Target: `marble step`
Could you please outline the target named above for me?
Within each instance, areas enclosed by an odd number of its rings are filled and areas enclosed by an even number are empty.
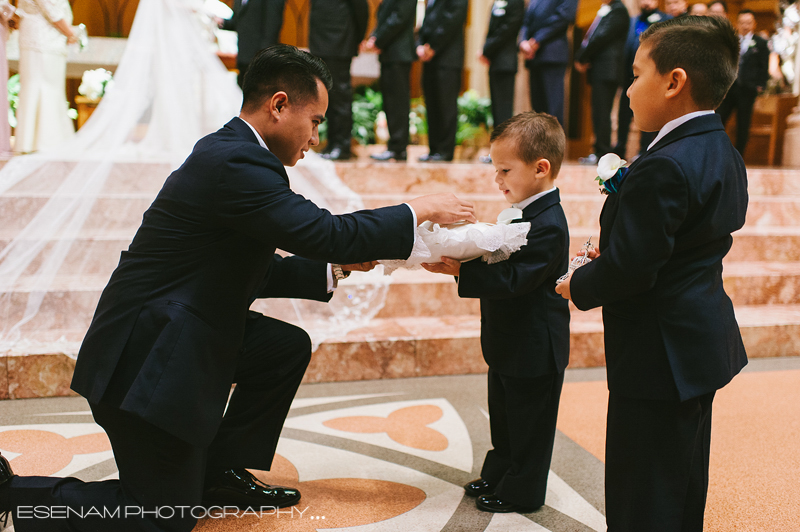
[[[394,318],[373,320],[369,326],[325,342],[314,352],[303,382],[325,382],[458,374],[483,373],[486,369],[480,350],[480,322],[478,316],[455,316],[443,315],[435,318]],[[60,353],[20,356],[12,353],[0,357],[0,384],[0,399],[67,395],[74,364],[72,359]],[[748,354],[751,358],[793,356],[800,350],[800,305],[769,305],[765,306],[745,306],[735,309]],[[602,319],[598,309],[589,312],[572,314],[570,367],[600,367],[604,365]],[[61,331],[68,337],[69,331]]]
[[[420,318],[447,315],[477,316],[480,312],[478,299],[458,297],[456,282],[448,276],[433,274],[423,270],[399,270],[393,274],[385,304],[376,318]],[[725,289],[736,306],[773,305],[785,305],[800,304],[800,264],[791,262],[781,263],[747,262],[726,262],[723,274]],[[87,330],[103,288],[109,276],[97,275],[82,276],[59,276],[54,281],[55,290],[45,295],[37,317],[26,329],[33,327],[55,330]],[[21,290],[12,293],[4,301],[0,307],[7,323],[17,322],[24,314],[28,292]],[[357,282],[357,276],[348,281]]]

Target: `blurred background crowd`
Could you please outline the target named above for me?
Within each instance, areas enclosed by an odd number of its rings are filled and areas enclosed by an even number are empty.
[[[728,17],[740,35],[740,75],[718,111],[726,123],[733,142],[749,164],[781,164],[783,139],[797,101],[796,50],[800,17],[795,4],[774,0],[719,0],[708,3],[670,0],[180,0],[193,5],[200,31],[240,84],[255,52],[278,41],[301,46],[324,59],[335,79],[319,151],[327,158],[340,161],[367,154],[375,161],[408,161],[410,144],[428,146],[413,158],[426,162],[480,159],[490,163],[485,154],[491,127],[528,108],[555,115],[568,134],[568,157],[589,165],[610,151],[630,160],[646,149],[656,133],[637,131],[627,96],[639,35],[654,23],[683,15]],[[84,123],[106,90],[113,90],[113,73],[138,4],[135,0],[0,0],[0,71],[12,75],[8,81],[9,121],[0,125],[0,156],[53,149]]]

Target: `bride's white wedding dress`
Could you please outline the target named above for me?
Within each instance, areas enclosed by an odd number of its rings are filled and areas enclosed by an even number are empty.
[[[189,0],[140,0],[124,55],[115,74],[115,84],[90,119],[72,140],[55,150],[12,159],[0,172],[0,247],[0,304],[0,354],[63,353],[75,356],[100,293],[84,289],[84,283],[107,281],[119,255],[134,236],[136,223],[130,224],[131,215],[138,220],[172,169],[182,163],[197,140],[219,128],[239,112],[242,95],[234,80],[211,50],[193,13],[203,2]],[[307,328],[315,343],[364,324],[381,309],[390,280],[376,271],[352,276],[340,285],[331,303],[268,300],[257,302],[253,308]],[[350,212],[364,207],[361,198],[339,181],[332,164],[310,153],[296,168],[288,168],[292,189],[333,212]],[[62,307],[55,315],[52,311],[68,292],[83,294],[67,301],[81,301],[81,308]],[[138,209],[127,213],[129,223],[125,225],[126,208],[108,208],[134,195]],[[31,198],[24,209],[13,210],[14,198]]]

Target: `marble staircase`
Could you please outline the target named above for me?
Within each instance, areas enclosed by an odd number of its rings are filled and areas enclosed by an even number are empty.
[[[423,271],[402,271],[395,272],[385,305],[369,326],[324,342],[314,354],[305,378],[307,382],[336,381],[484,372],[486,368],[479,349],[479,301],[459,298],[452,278]],[[734,235],[734,245],[725,263],[724,286],[733,299],[750,357],[797,355],[800,337],[800,170],[750,169],[750,203],[746,227]],[[168,173],[160,166],[119,165],[105,186],[55,282],[58,289],[47,294],[37,319],[47,324],[46,339],[80,341],[87,328],[101,291],[141,220],[141,216]],[[475,203],[480,220],[491,221],[507,206],[494,185],[492,166],[479,164],[383,164],[361,161],[337,163],[337,171],[346,184],[363,196],[367,208],[395,204],[426,193],[452,191]],[[67,394],[74,360],[61,353],[0,352],[0,398],[19,398]],[[566,164],[557,182],[570,226],[573,252],[591,235],[596,243],[599,232],[597,220],[603,201],[593,180],[595,168]],[[37,179],[24,181],[0,197],[0,249],[27,223],[35,206],[42,203],[53,186],[45,171]],[[573,309],[571,367],[603,366],[603,329],[599,310],[583,313]],[[26,301],[25,278],[20,289],[9,297],[0,319],[9,321],[22,315]]]

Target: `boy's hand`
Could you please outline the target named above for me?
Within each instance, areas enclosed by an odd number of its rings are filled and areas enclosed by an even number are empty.
[[[571,300],[570,284],[572,275],[571,273],[570,276],[566,279],[560,283],[556,285],[555,291],[565,299]]]
[[[423,263],[422,267],[429,272],[447,274],[445,275],[459,276],[461,263],[454,259],[446,257],[442,257],[441,262],[437,263]]]
[[[376,267],[378,263],[377,261],[372,261],[370,262],[357,263],[353,264],[341,265],[342,271],[355,271],[366,272],[370,271]]]
[[[588,251],[588,255],[589,259],[594,260],[600,256],[600,252],[595,248],[593,248]],[[587,254],[585,250],[583,249],[582,249],[577,252],[577,255],[581,256],[582,255]]]

